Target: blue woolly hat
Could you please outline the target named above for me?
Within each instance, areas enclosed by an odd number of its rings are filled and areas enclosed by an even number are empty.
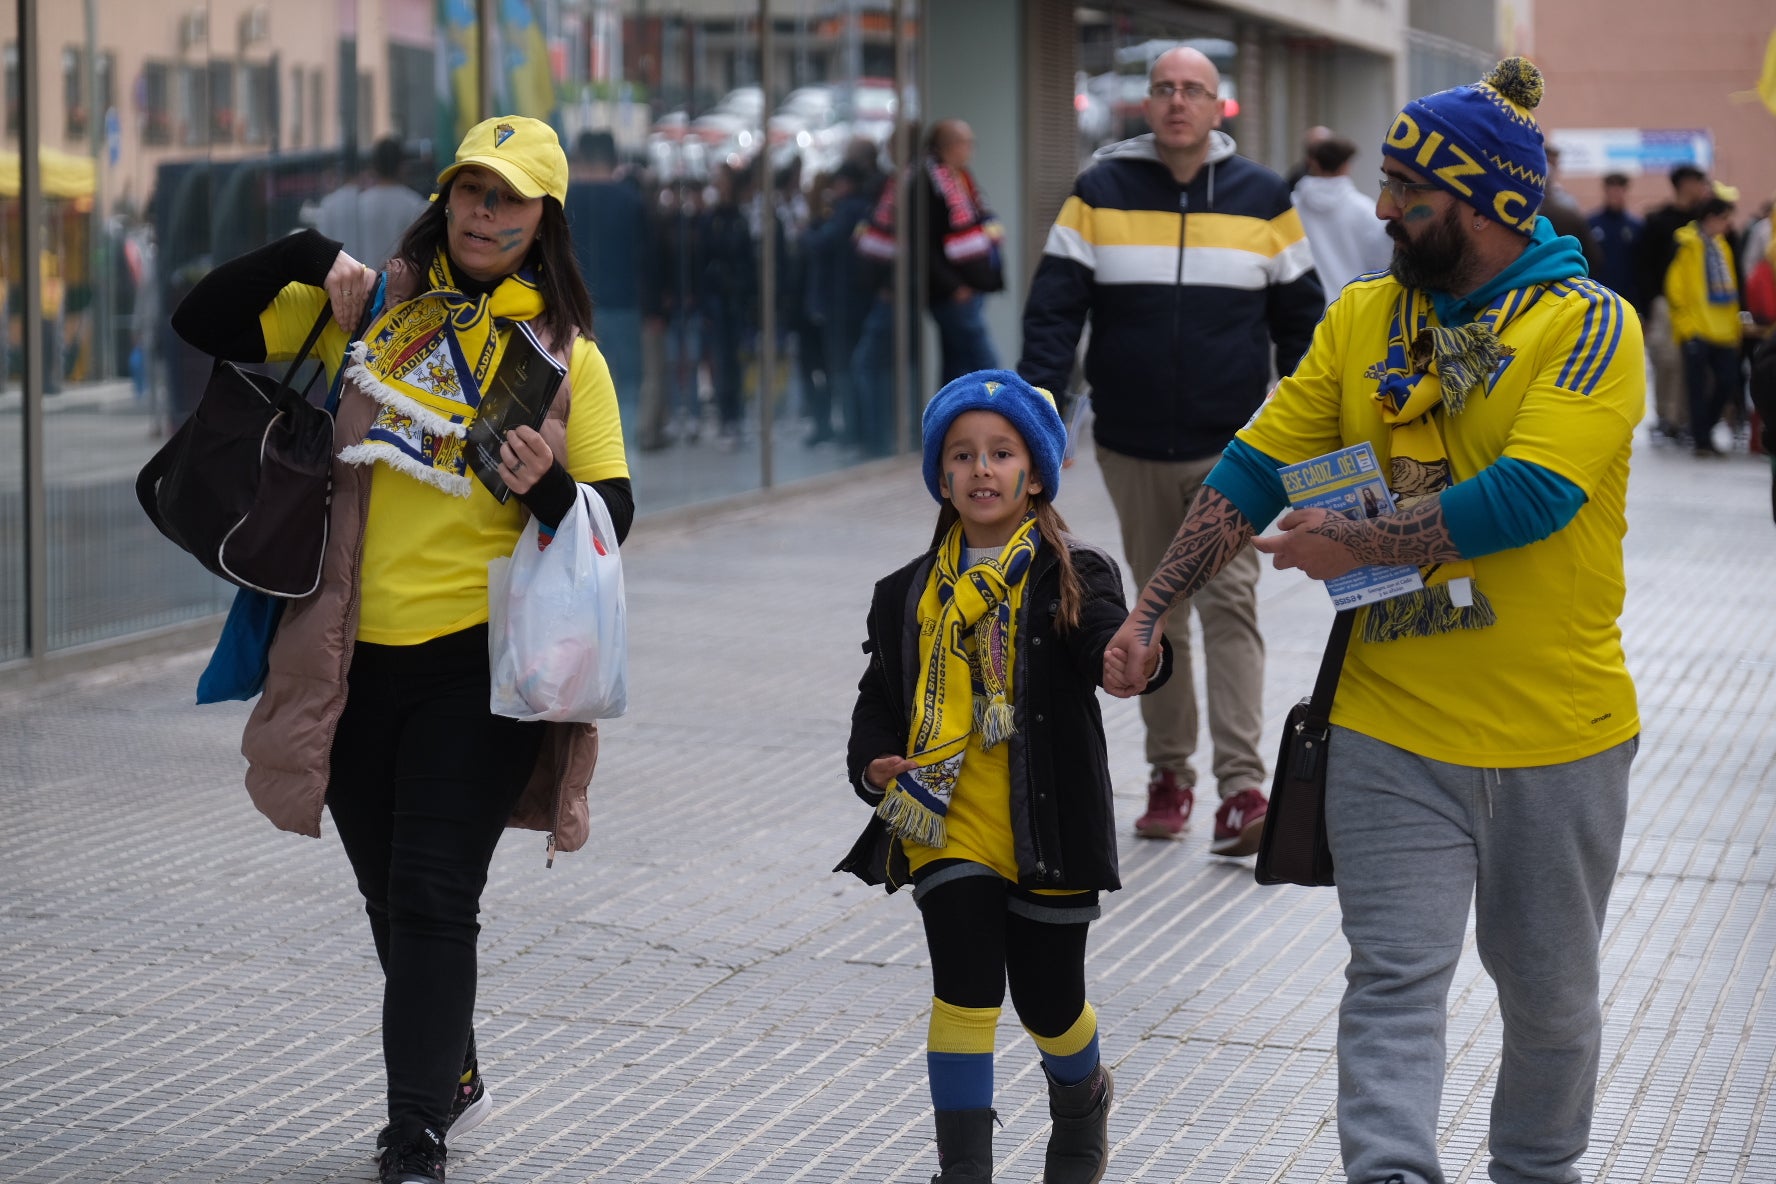
[[[1032,456],[1036,476],[1046,497],[1052,500],[1058,490],[1066,443],[1066,430],[1050,392],[1032,386],[1011,370],[980,370],[958,377],[942,388],[928,403],[922,416],[923,476],[928,489],[936,501],[945,502],[941,486],[941,455],[945,437],[955,418],[971,410],[988,410],[1000,414],[1016,428]]]
[[[1411,101],[1396,118],[1383,141],[1382,152],[1473,207],[1477,212],[1526,236],[1532,233],[1547,184],[1547,164],[1542,133],[1532,113],[1544,95],[1541,71],[1524,57],[1513,57],[1500,62],[1483,80]]]

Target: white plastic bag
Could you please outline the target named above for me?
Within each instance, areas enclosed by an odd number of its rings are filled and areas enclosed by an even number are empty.
[[[625,712],[627,651],[623,576],[615,530],[601,497],[582,485],[577,499],[546,548],[538,549],[538,524],[533,518],[525,527],[512,557],[489,563],[489,641],[492,682],[491,712],[516,719],[587,722],[620,716]]]

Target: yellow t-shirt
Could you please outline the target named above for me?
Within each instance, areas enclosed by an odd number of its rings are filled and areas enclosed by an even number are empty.
[[[501,506],[476,479],[467,498],[457,497],[378,464],[372,482],[360,571],[361,601],[356,639],[377,644],[414,645],[487,621],[487,563],[512,554],[528,514],[516,497]],[[562,463],[579,484],[629,476],[616,396],[605,360],[592,342],[580,336],[570,354],[569,379],[572,400],[566,426],[567,454]],[[298,283],[286,286],[260,316],[269,361],[288,360],[300,347],[326,299],[322,290]],[[326,361],[328,382],[342,362],[347,335],[330,321],[317,344],[317,355]]]
[[[1475,767],[1527,767],[1578,760],[1629,739],[1639,731],[1636,695],[1625,662],[1618,623],[1624,596],[1622,545],[1631,438],[1646,403],[1641,325],[1628,303],[1592,280],[1554,283],[1538,301],[1508,324],[1500,340],[1514,351],[1458,415],[1441,420],[1454,482],[1469,478],[1503,456],[1543,466],[1579,486],[1588,500],[1568,524],[1540,542],[1474,559],[1474,584],[1495,606],[1497,623],[1483,629],[1370,643],[1353,636],[1331,715],[1332,722],[1433,759]],[[1386,358],[1390,317],[1400,287],[1384,277],[1355,281],[1328,310],[1303,361],[1237,437],[1281,463],[1293,463],[1366,440],[1386,462],[1389,435],[1372,398],[1379,382],[1367,372]]]
[[[1002,743],[991,749],[982,749],[977,735],[971,735],[945,819],[946,844],[941,849],[910,842],[904,844],[910,869],[915,872],[927,864],[940,859],[963,859],[986,865],[1010,882],[1018,882],[1014,841],[1010,820],[1009,743]]]

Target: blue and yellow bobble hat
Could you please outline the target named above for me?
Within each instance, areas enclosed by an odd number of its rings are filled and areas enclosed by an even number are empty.
[[[941,457],[944,439],[954,419],[971,410],[989,410],[1004,416],[1017,430],[1029,451],[1044,495],[1051,501],[1058,492],[1066,444],[1066,430],[1050,392],[1032,386],[1011,370],[980,370],[958,377],[943,387],[928,403],[922,415],[923,475],[929,492],[940,503],[945,501],[941,485]]]
[[[1527,236],[1533,233],[1546,188],[1547,164],[1542,133],[1532,113],[1543,97],[1544,85],[1540,69],[1521,56],[1501,61],[1483,80],[1411,101],[1395,119],[1384,141],[1382,152],[1474,207],[1478,213]]]

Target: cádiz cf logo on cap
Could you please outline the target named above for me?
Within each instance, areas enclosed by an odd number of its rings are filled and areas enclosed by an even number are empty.
[[[495,148],[501,147],[514,133],[514,129],[509,123],[499,123],[495,129]]]

